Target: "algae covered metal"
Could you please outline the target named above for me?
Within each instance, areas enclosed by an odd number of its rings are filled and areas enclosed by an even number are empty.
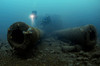
[[[74,43],[75,44],[76,44],[80,45],[83,49],[84,50],[89,50],[93,49],[96,45],[97,39],[97,34],[96,29],[93,25],[89,24],[90,25],[84,25],[86,26],[72,28],[60,30],[54,32],[53,35],[57,37],[58,39],[66,41],[70,41]]]
[[[32,47],[36,45],[37,41],[40,39],[41,31],[38,29],[31,27],[23,22],[17,22],[13,24],[9,27],[7,35],[7,37],[9,44],[13,47],[11,48],[15,48],[13,49],[19,52],[22,52],[27,51],[32,48]]]

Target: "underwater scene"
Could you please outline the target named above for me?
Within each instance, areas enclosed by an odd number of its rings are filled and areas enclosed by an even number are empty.
[[[100,19],[100,0],[0,0],[0,66],[100,66]]]

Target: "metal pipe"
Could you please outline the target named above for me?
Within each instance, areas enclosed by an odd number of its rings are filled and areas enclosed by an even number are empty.
[[[59,39],[73,42],[74,44],[78,44],[78,45],[82,46],[83,50],[89,50],[94,48],[96,44],[97,40],[97,35],[96,28],[92,25],[85,25],[85,26],[73,28],[67,29],[56,31],[53,33],[53,36],[55,36]]]
[[[8,30],[7,37],[8,41],[12,48],[15,48],[13,49],[19,52],[23,52],[26,51],[30,49],[34,46],[35,46],[38,40],[40,40],[40,38],[42,35],[40,34],[42,34],[41,30],[31,27],[23,22],[17,22],[13,24],[8,28]]]

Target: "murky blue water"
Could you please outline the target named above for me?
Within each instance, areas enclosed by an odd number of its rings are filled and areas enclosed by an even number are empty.
[[[99,30],[100,24],[100,0],[0,0],[0,39],[6,39],[7,35],[7,31],[10,25],[18,21],[22,21],[32,26],[31,19],[29,17],[32,12],[33,11],[37,11],[37,21],[34,22],[38,22],[36,24],[41,23],[45,16],[49,15],[52,19],[51,20],[53,23],[53,25],[52,25],[48,23],[49,25],[48,29],[53,26],[53,29],[55,25],[55,28],[61,27],[62,28],[68,28],[80,26],[88,24],[92,24],[96,26],[98,32],[98,36],[100,36],[100,28]],[[40,28],[40,24],[38,25]]]

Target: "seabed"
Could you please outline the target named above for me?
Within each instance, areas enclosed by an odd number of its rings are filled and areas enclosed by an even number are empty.
[[[86,52],[85,52],[81,50],[76,52],[72,51],[69,48],[68,51],[63,51],[62,48],[63,46],[67,46],[71,45],[68,43],[62,42],[64,41],[57,40],[51,37],[52,38],[49,38],[42,40],[38,47],[37,47],[36,51],[33,50],[31,54],[32,55],[30,55],[26,58],[19,57],[16,55],[15,55],[13,50],[9,45],[7,41],[1,40],[0,43],[0,66],[99,66],[100,64],[100,41],[98,38],[97,45],[92,51]]]

